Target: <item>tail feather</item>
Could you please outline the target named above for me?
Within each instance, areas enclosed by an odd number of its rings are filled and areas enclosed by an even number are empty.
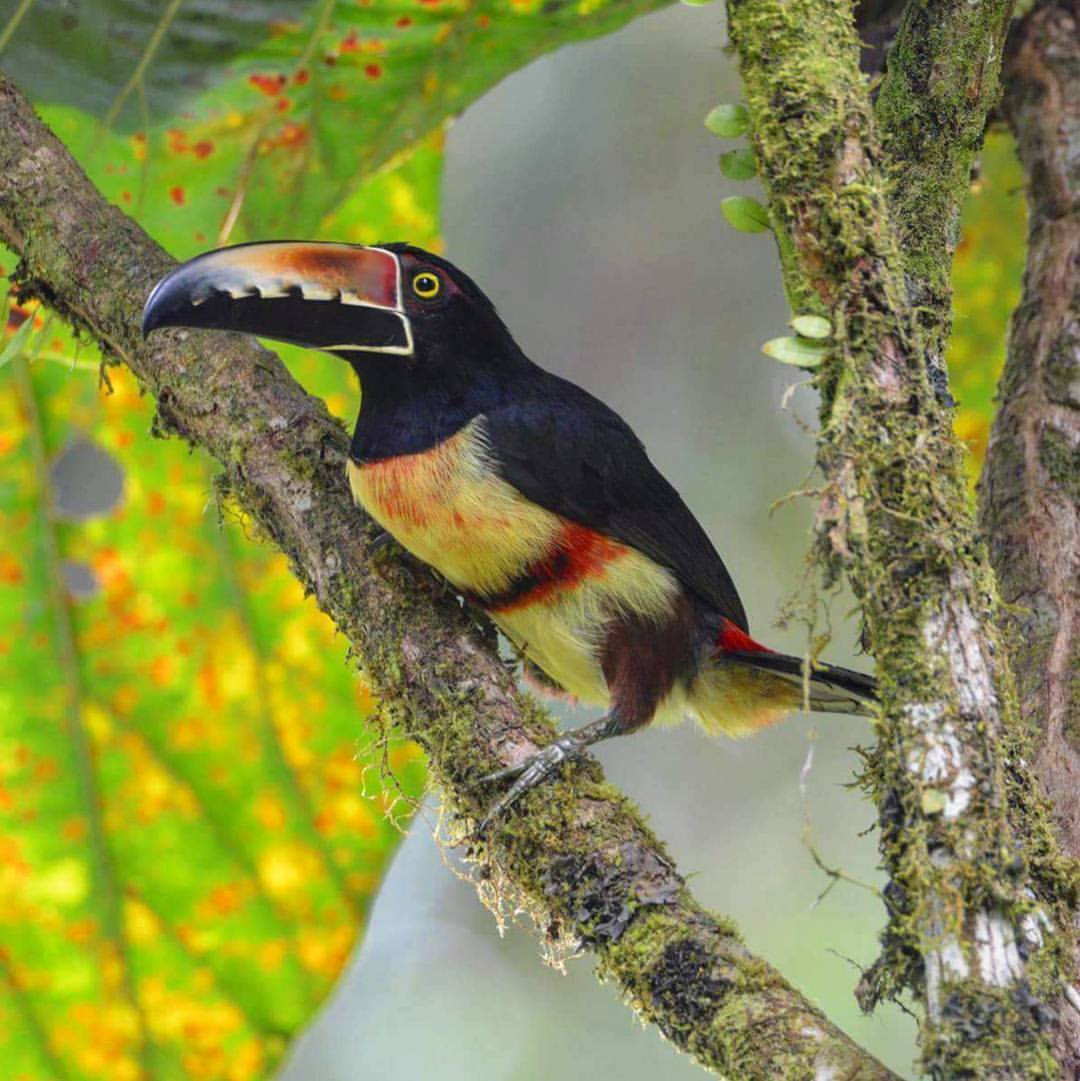
[[[877,682],[872,676],[839,666],[819,663],[813,665],[810,673],[807,705],[814,711],[871,715],[870,704],[877,701]],[[787,655],[765,650],[728,650],[723,653],[724,659],[737,661],[759,670],[771,672],[784,678],[802,689],[804,678],[804,661],[802,657]]]

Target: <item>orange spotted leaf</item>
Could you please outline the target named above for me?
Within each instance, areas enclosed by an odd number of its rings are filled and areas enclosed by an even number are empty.
[[[132,4],[126,0],[97,0],[72,18],[64,5],[39,5],[17,27],[4,53],[5,69],[45,110],[97,181],[118,201],[122,190],[135,192],[130,206],[174,255],[188,256],[197,249],[195,233],[238,240],[286,235],[314,236],[364,181],[441,129],[447,120],[517,68],[556,46],[613,31],[635,16],[664,6],[665,0],[606,0],[545,4],[535,0],[487,0],[476,9],[466,0],[371,0],[327,5],[323,0],[238,5],[234,0],[204,0],[199,4]],[[225,207],[213,196],[217,185],[227,186],[234,196]],[[184,192],[184,214],[178,214],[169,192]]]
[[[994,395],[1004,362],[1010,316],[1019,302],[1025,254],[1026,212],[1022,173],[1014,152],[1011,136],[1001,132],[990,132],[983,151],[979,176],[964,208],[961,240],[953,267],[954,305],[954,328],[947,355],[952,392],[958,403],[954,429],[970,450],[966,463],[971,481],[977,479],[986,450],[994,408]]]
[[[345,661],[343,644],[275,552],[251,541],[231,511],[218,523],[210,465],[175,441],[150,440],[152,405],[125,370],[113,370],[111,396],[99,389],[96,361],[53,325],[36,334],[28,317],[16,355],[0,375],[0,535],[0,804],[0,1059],[3,1076],[29,1081],[256,1080],[271,1076],[293,1037],[327,996],[359,936],[375,888],[401,834],[386,814],[402,792],[419,795],[423,770],[414,750],[401,743],[385,748],[394,777],[382,773],[383,749],[372,749],[371,698]],[[123,471],[121,497],[93,510],[95,478],[84,471],[95,461]],[[66,477],[63,450],[96,447],[74,480]],[[325,387],[346,394],[341,373]]]

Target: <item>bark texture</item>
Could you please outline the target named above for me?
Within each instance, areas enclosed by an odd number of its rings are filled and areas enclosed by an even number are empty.
[[[1011,38],[1003,112],[1014,134],[1028,183],[1029,229],[1027,263],[1022,300],[1013,318],[1006,366],[999,387],[999,403],[980,487],[981,519],[1007,608],[1002,615],[1018,687],[1021,714],[1037,744],[1035,768],[1054,806],[1058,829],[1067,853],[1080,858],[1080,1],[1053,0],[1038,4],[1018,25]],[[1066,1010],[1059,1056],[1068,1076],[1080,1075],[1080,1011]]]
[[[1000,69],[1013,0],[973,4],[966,0],[911,0],[906,4],[875,105],[883,152],[882,171],[890,180],[889,200],[904,267],[908,295],[922,333],[922,348],[934,391],[943,402],[950,402],[944,356],[951,324],[951,267],[960,231],[960,209],[969,188],[972,166],[983,139],[987,116],[998,101]]]
[[[1062,855],[1027,761],[1029,751],[997,623],[1000,606],[994,577],[970,511],[940,358],[948,324],[948,281],[958,210],[988,111],[996,101],[1001,47],[1011,4],[914,0],[899,31],[895,67],[884,83],[877,115],[859,62],[851,5],[824,0],[728,0],[729,27],[740,61],[754,141],[793,309],[824,312],[833,326],[830,354],[817,375],[822,402],[818,458],[824,478],[817,519],[817,559],[827,575],[845,574],[861,604],[866,640],[881,679],[880,740],[868,756],[864,782],[877,803],[888,882],[883,957],[861,987],[864,1003],[911,990],[925,1007],[920,1032],[924,1068],[933,1076],[1023,1079],[1059,1077],[1053,1040],[1070,962],[1075,869]]]
[[[111,358],[128,365],[157,400],[159,429],[202,447],[221,462],[224,487],[289,557],[294,571],[340,628],[381,701],[384,715],[423,747],[447,805],[465,823],[476,820],[490,796],[474,784],[481,774],[529,755],[552,738],[555,726],[529,699],[518,693],[492,642],[428,574],[406,559],[372,554],[373,526],[352,506],[343,475],[347,437],[318,401],[303,393],[275,356],[248,340],[218,334],[171,332],[144,344],[139,335],[141,307],[153,283],[175,263],[128,218],[102,200],[60,142],[42,125],[11,83],[0,75],[0,238],[21,255],[21,285],[99,341]],[[596,763],[575,766],[565,781],[528,796],[522,810],[496,829],[488,844],[472,846],[481,893],[525,905],[551,938],[580,942],[597,953],[601,974],[614,982],[639,1015],[712,1072],[739,1080],[789,1078],[888,1081],[896,1076],[849,1040],[772,968],[749,952],[729,923],[698,906],[661,846],[631,805],[605,782]]]

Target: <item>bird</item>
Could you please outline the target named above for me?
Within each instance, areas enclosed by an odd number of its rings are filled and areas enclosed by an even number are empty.
[[[597,397],[527,358],[485,292],[447,259],[406,243],[359,245],[321,241],[263,241],[216,249],[182,264],[159,281],[144,304],[142,334],[166,327],[208,328],[246,333],[321,350],[349,363],[360,381],[361,403],[348,454],[347,475],[354,500],[383,530],[490,618],[522,659],[526,675],[543,689],[604,711],[599,719],[564,733],[534,755],[482,778],[511,784],[491,805],[479,827],[485,830],[525,794],[599,741],[690,717],[709,733],[741,738],[799,709],[872,716],[877,692],[873,676],[771,650],[753,637],[732,577],[704,529],[624,420]]]

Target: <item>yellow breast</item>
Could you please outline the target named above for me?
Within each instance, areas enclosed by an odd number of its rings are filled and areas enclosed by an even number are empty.
[[[491,596],[504,592],[522,575],[588,530],[532,503],[497,475],[480,418],[429,451],[371,463],[348,463],[350,485],[356,501],[408,550],[464,591]],[[680,589],[672,574],[638,551],[613,541],[604,546],[603,558],[591,561],[586,573],[571,561],[566,579],[546,584],[520,600],[491,610],[491,616],[508,638],[572,695],[585,702],[606,705],[607,690],[597,657],[609,621],[620,612],[632,612],[662,620]]]
[[[544,556],[561,530],[560,517],[531,503],[495,473],[480,417],[451,437],[429,450],[370,463],[347,463],[350,486],[356,501],[410,552],[429,564],[462,590],[494,595],[506,589],[523,569]]]

